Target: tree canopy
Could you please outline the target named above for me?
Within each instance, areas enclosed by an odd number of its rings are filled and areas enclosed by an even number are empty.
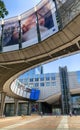
[[[0,0],[0,18],[4,18],[7,14],[8,16],[8,12],[4,3],[2,0]]]

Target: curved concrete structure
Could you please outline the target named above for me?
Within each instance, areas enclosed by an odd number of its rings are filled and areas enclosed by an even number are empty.
[[[7,95],[13,96],[16,97],[12,92],[10,88],[11,83],[21,74],[32,68],[37,66],[40,64],[48,62],[54,60],[58,59],[58,58],[70,55],[74,53],[78,53],[80,50],[80,28],[79,30],[80,24],[80,8],[77,10],[79,11],[74,14],[76,15],[72,15],[70,11],[70,14],[75,17],[72,17],[69,22],[68,20],[69,24],[68,22],[65,27],[65,22],[62,21],[63,27],[62,29],[55,34],[40,42],[41,43],[34,44],[22,49],[14,51],[8,52],[0,53],[0,91],[3,91],[7,93]],[[67,2],[62,6],[61,5],[60,11],[62,11],[61,8],[62,10],[65,5],[67,10],[69,5],[66,4]],[[80,4],[79,0],[78,3],[79,4]],[[76,10],[76,6],[74,6],[75,8]],[[67,13],[66,11],[65,14]],[[63,17],[62,15],[61,17]],[[17,97],[18,99],[18,96]]]

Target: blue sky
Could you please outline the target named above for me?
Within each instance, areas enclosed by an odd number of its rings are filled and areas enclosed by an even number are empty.
[[[7,9],[8,9],[9,13],[9,15],[5,18],[7,18],[19,15],[27,10],[31,9],[33,7],[42,0],[3,0],[5,4]]]
[[[44,72],[59,72],[59,66],[63,67],[66,66],[67,66],[68,71],[75,71],[80,70],[80,53],[73,55],[63,58],[59,59],[44,65]]]
[[[45,73],[58,72],[59,70],[59,66],[63,67],[66,66],[68,67],[68,71],[73,71],[80,70],[80,53],[75,55],[74,55],[66,57],[66,58],[59,59],[55,61],[49,63],[45,65],[44,66],[44,71]],[[3,0],[5,3],[7,10],[8,8],[9,14],[7,17],[7,18],[19,15],[24,12],[28,10],[33,7],[35,6],[33,5],[35,5],[39,2],[41,1],[39,0]]]

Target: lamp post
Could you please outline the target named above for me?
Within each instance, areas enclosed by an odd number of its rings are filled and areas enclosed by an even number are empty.
[[[21,32],[21,16],[19,14],[18,18],[19,24],[19,49],[22,49],[22,45]]]
[[[35,9],[36,21],[37,33],[38,38],[38,42],[41,42],[41,37],[39,25],[38,18],[37,10],[35,6],[34,10]]]
[[[4,51],[3,50],[3,37],[4,25],[4,20],[2,18],[1,30],[1,37],[0,48],[0,52]]]

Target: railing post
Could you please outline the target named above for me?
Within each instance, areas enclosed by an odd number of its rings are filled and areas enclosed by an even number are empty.
[[[55,4],[56,12],[56,16],[58,19],[57,23],[59,20],[59,26],[58,27],[60,31],[62,28],[62,21],[58,8],[56,0],[53,0],[54,4]]]
[[[22,44],[21,31],[21,16],[18,16],[19,26],[19,49],[22,49]]]
[[[1,31],[1,35],[0,48],[0,52],[4,51],[3,50],[3,37],[4,25],[4,20],[2,20]]]
[[[35,9],[36,21],[37,33],[38,38],[38,42],[41,42],[41,37],[39,25],[38,18],[38,16],[36,8]]]

